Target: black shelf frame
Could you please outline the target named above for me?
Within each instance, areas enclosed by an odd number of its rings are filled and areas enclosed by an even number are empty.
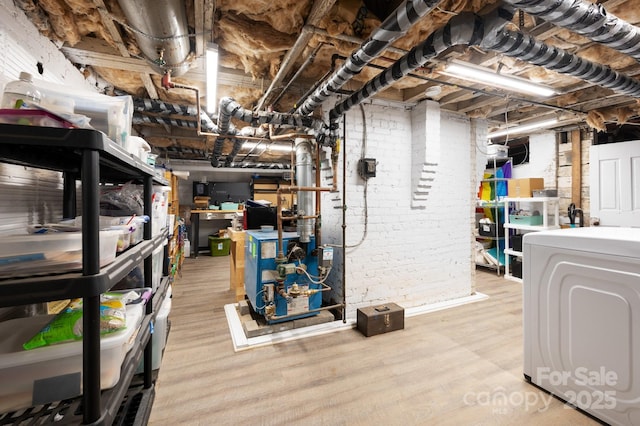
[[[86,129],[68,129],[0,124],[0,162],[63,172],[63,203],[65,215],[75,211],[75,180],[81,180],[82,202],[82,246],[83,254],[81,274],[65,274],[66,285],[61,277],[38,277],[3,281],[0,285],[1,304],[22,304],[64,299],[65,295],[83,298],[83,376],[82,417],[83,423],[110,424],[108,417],[112,414],[108,407],[102,411],[100,376],[100,325],[99,316],[100,294],[115,285],[118,277],[124,277],[135,260],[144,259],[145,286],[152,287],[152,251],[166,235],[159,238],[151,239],[152,220],[151,201],[154,182],[163,185],[169,184],[164,177],[156,174],[154,169],[131,155],[99,131]],[[101,270],[100,266],[99,223],[100,182],[123,183],[134,181],[143,184],[144,214],[151,218],[144,228],[144,242],[133,248],[131,254],[121,256],[110,266]],[[145,357],[144,389],[152,389],[151,366],[152,349],[150,344],[145,344]],[[153,316],[153,302],[146,306],[147,319]],[[117,388],[124,387],[125,381],[121,379]]]
[[[127,425],[143,425],[148,422],[155,393],[154,386],[146,386],[144,379],[139,383],[129,386],[119,385],[101,392],[101,400],[104,408],[102,416],[96,423],[100,424]],[[9,424],[21,424],[28,422],[39,424],[76,425],[82,423],[83,408],[81,396],[77,398],[46,404],[36,410],[21,410],[0,415],[0,425]],[[152,329],[151,324],[155,321],[158,311],[152,308],[152,313],[145,316],[142,321],[139,330],[132,348],[125,357],[121,369],[119,383],[126,384],[131,382],[143,357],[152,335]],[[146,305],[150,307],[160,306],[165,298],[171,278],[165,276],[153,297]]]

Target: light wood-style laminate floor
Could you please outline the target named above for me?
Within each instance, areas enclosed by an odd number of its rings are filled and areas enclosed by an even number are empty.
[[[204,256],[185,261],[182,277],[174,285],[170,335],[159,374],[150,425],[516,425],[596,425],[595,421],[526,383],[522,374],[522,332],[521,285],[498,277],[492,272],[478,271],[477,289],[491,297],[487,300],[441,311],[407,318],[404,330],[366,338],[354,329],[234,353],[223,306],[234,301],[234,295],[229,289],[229,258]]]

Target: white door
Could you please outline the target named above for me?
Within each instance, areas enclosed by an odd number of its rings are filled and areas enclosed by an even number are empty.
[[[599,218],[601,226],[631,226],[640,227],[640,140],[600,145],[595,145],[590,148],[590,184],[591,218]]]

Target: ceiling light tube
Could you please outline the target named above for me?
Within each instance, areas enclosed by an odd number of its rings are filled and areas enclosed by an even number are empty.
[[[493,132],[487,134],[487,138],[490,139],[503,136],[525,133],[531,131],[550,127],[558,123],[558,118],[553,119],[545,120],[517,126]]]
[[[440,73],[479,83],[483,83],[495,87],[543,97],[553,96],[556,92],[550,87],[534,83],[526,79],[515,76],[500,74],[490,69],[466,63],[456,60],[451,60]]]
[[[209,114],[213,114],[216,112],[217,100],[217,88],[218,66],[218,46],[213,43],[208,43],[205,55],[206,87],[206,109]]]

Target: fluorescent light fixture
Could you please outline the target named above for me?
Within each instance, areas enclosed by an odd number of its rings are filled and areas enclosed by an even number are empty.
[[[292,145],[288,144],[286,145],[273,143],[269,144],[253,142],[248,141],[243,143],[242,147],[245,149],[253,149],[257,147],[270,151],[287,152],[291,152],[293,148],[292,149]]]
[[[205,65],[206,75],[206,109],[209,114],[215,113],[217,105],[217,88],[218,66],[218,46],[213,43],[208,43],[205,57],[206,61]]]
[[[516,126],[487,134],[488,139],[504,136],[511,135],[520,134],[535,130],[542,129],[552,126],[558,123],[558,118],[552,119]]]
[[[451,60],[440,73],[479,83],[483,83],[491,86],[533,95],[545,97],[554,95],[555,91],[550,87],[534,83],[526,79],[515,76],[500,74],[490,69],[470,64],[456,60]]]

